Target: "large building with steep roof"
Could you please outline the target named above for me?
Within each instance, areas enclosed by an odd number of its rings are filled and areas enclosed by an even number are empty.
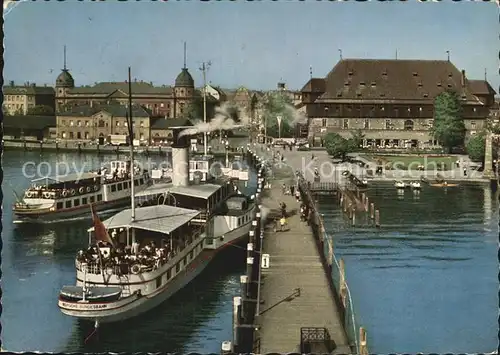
[[[496,93],[485,80],[468,80],[465,72],[458,69],[448,60],[386,60],[364,59],[341,59],[324,78],[311,78],[302,89],[302,99],[309,122],[309,140],[319,146],[323,137],[330,132],[338,133],[347,138],[351,136],[351,132],[359,129],[364,133],[366,146],[399,148],[414,147],[433,147],[439,144],[430,136],[430,129],[433,125],[434,99],[445,90],[457,91],[461,99],[465,124],[469,135],[483,129]]]

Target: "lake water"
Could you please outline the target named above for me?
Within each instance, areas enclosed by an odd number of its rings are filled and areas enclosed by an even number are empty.
[[[92,337],[85,345],[84,341],[93,329],[93,324],[78,321],[62,314],[57,307],[58,292],[63,285],[75,284],[74,258],[76,251],[87,246],[87,229],[92,222],[88,219],[42,225],[12,224],[11,205],[15,202],[14,189],[19,193],[29,185],[29,180],[23,177],[22,168],[24,162],[34,162],[36,167],[41,162],[48,162],[39,169],[45,174],[58,163],[67,162],[79,169],[85,164],[87,168],[96,168],[106,161],[117,159],[113,156],[98,157],[89,155],[65,154],[48,154],[42,155],[32,152],[9,151],[3,155],[4,182],[2,186],[4,197],[3,201],[2,302],[2,347],[11,351],[77,352],[97,352],[112,351],[116,352],[163,351],[186,353],[191,352],[219,352],[222,341],[232,339],[232,297],[239,294],[239,276],[244,273],[245,250],[230,248],[216,259],[197,279],[161,306],[130,322],[101,325],[97,338]],[[27,169],[28,174],[33,173],[33,166]],[[162,158],[156,156],[155,161],[161,162]]]
[[[381,211],[382,229],[348,226],[338,208],[327,198],[322,200],[322,208],[329,231],[334,235],[336,252],[346,260],[347,278],[354,302],[357,321],[367,329],[370,353],[406,352],[469,353],[493,351],[497,346],[498,282],[498,218],[497,203],[491,189],[480,187],[467,187],[445,190],[424,188],[418,197],[409,191],[400,197],[391,185],[369,190],[370,198]],[[4,180],[3,184],[2,317],[2,347],[12,351],[83,352],[123,351],[130,352],[146,351],[219,353],[221,341],[232,339],[232,297],[239,293],[239,275],[244,274],[245,250],[230,249],[218,258],[192,283],[164,304],[148,313],[131,321],[101,326],[97,337],[85,344],[84,340],[92,331],[93,325],[79,322],[62,314],[57,307],[57,296],[61,286],[75,283],[74,256],[76,251],[86,246],[90,219],[37,226],[12,223],[11,206],[15,199],[12,189],[20,192],[30,184],[22,172],[23,162],[47,162],[41,173],[61,162],[94,168],[116,157],[72,154],[40,154],[33,152],[9,151],[3,155]],[[33,166],[26,172],[33,173]]]
[[[498,201],[489,187],[471,186],[445,190],[425,186],[419,195],[409,190],[399,194],[391,184],[378,184],[376,190],[372,187],[367,194],[380,211],[381,230],[364,226],[350,227],[337,206],[328,199],[322,199],[321,207],[328,229],[333,235],[336,255],[345,259],[347,278],[355,308],[357,322],[367,329],[369,349],[371,353],[466,353],[489,352],[497,349],[498,337]]]

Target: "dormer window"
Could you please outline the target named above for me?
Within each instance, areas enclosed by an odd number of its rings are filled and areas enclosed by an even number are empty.
[[[453,76],[452,72],[451,74],[450,72],[448,75],[449,78],[452,78]]]
[[[361,92],[358,92],[356,93],[357,97],[361,97],[362,96]]]
[[[417,84],[419,88],[423,87],[423,84],[420,82]]]
[[[338,94],[337,92],[337,97],[342,97],[342,93],[340,91]]]
[[[413,77],[417,77],[418,75],[418,73],[417,72],[413,72]]]
[[[424,98],[427,98],[428,96],[427,92],[426,94],[425,92],[423,95]]]
[[[363,81],[361,81],[360,84],[360,86],[365,86],[365,82]]]
[[[344,85],[347,86],[351,85],[350,84],[349,81],[345,81]]]
[[[381,93],[380,96],[381,97],[385,97],[385,93]]]
[[[372,88],[376,87],[376,83],[375,82],[371,82],[371,86]]]
[[[452,88],[452,85],[451,84],[447,84],[447,85],[448,88]]]
[[[387,76],[388,75],[386,70],[385,69],[382,73],[382,76]]]
[[[351,76],[353,75],[353,71],[351,70],[349,70],[348,75]]]
[[[438,87],[442,87],[442,86],[441,82],[438,82],[437,85]]]

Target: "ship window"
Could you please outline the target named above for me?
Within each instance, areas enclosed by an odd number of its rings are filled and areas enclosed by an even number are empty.
[[[187,262],[187,257],[184,257],[183,262],[183,266],[186,266]]]
[[[118,183],[117,186],[118,191],[121,191],[123,188],[122,183]]]
[[[74,205],[75,207],[80,205],[80,200],[79,199],[75,199],[74,201]]]
[[[176,264],[176,273],[179,273],[180,269],[180,262]]]
[[[82,198],[82,203],[83,205],[87,204],[87,199],[88,201],[87,197],[83,197],[85,198]]]
[[[116,185],[115,184],[111,185],[110,189],[111,187],[111,192],[115,192],[116,190]]]
[[[160,276],[156,278],[156,288],[157,288],[161,287],[162,281],[162,277]]]
[[[142,177],[139,181],[139,184],[142,185],[144,184],[144,181]]]
[[[130,182],[123,182],[123,189],[127,189],[128,187],[128,183]]]
[[[134,186],[138,186],[138,180],[134,180]]]
[[[90,203],[96,202],[95,201],[95,196],[90,196]]]
[[[172,271],[172,270],[170,267],[167,271],[166,276],[168,281],[171,277]]]
[[[98,194],[97,197],[97,201],[99,201],[97,202],[102,201],[102,194]]]
[[[58,210],[63,208],[63,203],[62,202],[58,202],[56,206],[56,207]]]
[[[65,206],[65,208],[71,208],[71,201],[66,201]]]
[[[189,259],[192,260],[193,258],[193,249],[189,254]]]

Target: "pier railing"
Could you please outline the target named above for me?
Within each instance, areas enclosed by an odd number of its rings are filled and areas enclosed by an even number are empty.
[[[356,349],[358,354],[363,355],[368,354],[366,336],[366,332],[363,327],[358,327],[356,320],[352,299],[345,275],[345,267],[343,259],[338,260],[334,252],[334,245],[333,236],[327,233],[322,217],[318,210],[318,207],[313,197],[308,183],[304,180],[302,176],[299,176],[299,186],[304,200],[310,207],[313,214],[312,223],[313,231],[317,234],[318,242],[318,247],[322,249],[322,259],[327,265],[328,272],[335,291],[336,300],[339,304],[341,312],[341,316],[344,326],[345,331],[352,348]]]

